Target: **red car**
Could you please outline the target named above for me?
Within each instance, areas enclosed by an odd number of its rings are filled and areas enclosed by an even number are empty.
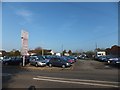
[[[75,61],[67,57],[63,57],[67,62],[71,63],[71,64],[75,62]]]
[[[70,63],[74,63],[74,60],[70,59],[68,59],[69,64]]]

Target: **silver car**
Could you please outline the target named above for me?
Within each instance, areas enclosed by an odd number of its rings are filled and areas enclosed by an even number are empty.
[[[30,63],[31,65],[35,65],[36,67],[41,66],[46,66],[46,63],[43,57],[41,56],[31,56],[30,59]]]

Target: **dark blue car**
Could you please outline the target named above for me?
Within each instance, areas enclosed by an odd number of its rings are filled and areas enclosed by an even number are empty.
[[[5,60],[3,58],[2,64],[5,65],[18,65],[22,66],[23,64],[23,58],[19,56],[17,57],[10,57],[9,59]],[[25,58],[25,64],[29,63],[28,62]]]
[[[49,66],[51,67],[52,66],[58,66],[63,68],[71,66],[71,63],[68,62],[62,58],[56,57],[52,58],[51,58],[49,62]]]
[[[120,57],[118,58],[111,58],[108,60],[108,64],[120,64]]]

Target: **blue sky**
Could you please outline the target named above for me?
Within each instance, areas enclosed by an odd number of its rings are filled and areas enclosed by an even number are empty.
[[[2,45],[3,49],[8,50],[8,51],[14,49],[20,49],[21,47],[21,29],[24,29],[29,32],[29,49],[33,49],[40,46],[41,47],[48,49],[52,49],[55,51],[61,51],[63,44],[63,49],[75,51],[78,50],[94,50],[95,48],[95,43],[97,43],[98,47],[101,48],[105,48],[110,47],[113,45],[118,44],[118,8],[117,3],[107,2],[99,3],[101,2],[89,2],[91,3],[85,2],[86,3],[80,2],[73,3],[68,2],[64,3],[47,2],[43,3],[44,2],[22,2],[16,2],[12,3],[8,2],[2,4]]]

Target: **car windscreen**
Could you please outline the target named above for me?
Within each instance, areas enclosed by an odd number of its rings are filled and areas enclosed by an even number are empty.
[[[51,57],[49,56],[45,56],[46,59],[51,59]]]
[[[39,61],[44,60],[46,60],[41,56],[37,56],[36,60],[41,60]]]
[[[22,60],[22,58],[17,58],[14,60]]]
[[[69,57],[65,57],[65,59],[70,60],[68,59],[72,59]]]
[[[60,60],[66,62],[68,61],[68,59],[63,57],[61,57]]]
[[[3,57],[3,59],[10,59],[10,57]]]
[[[74,57],[70,56],[69,57],[69,58],[74,59]]]

